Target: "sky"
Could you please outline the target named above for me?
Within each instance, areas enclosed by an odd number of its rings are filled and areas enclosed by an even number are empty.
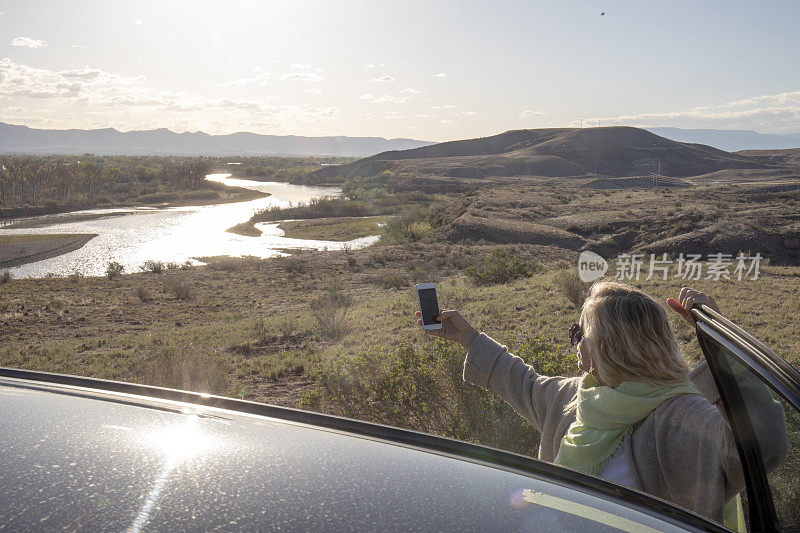
[[[439,141],[493,135],[510,129],[618,125],[755,130],[764,133],[800,133],[800,2],[792,0],[760,3],[735,1],[506,1],[394,0],[146,1],[0,1],[0,121],[48,129],[112,127],[122,131],[162,128],[223,134],[245,131],[264,134],[375,136]]]

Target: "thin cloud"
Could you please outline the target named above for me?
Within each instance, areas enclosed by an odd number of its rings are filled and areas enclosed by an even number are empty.
[[[237,79],[217,84],[218,87],[235,86],[242,87],[259,85],[257,86],[265,86],[269,84],[272,74],[268,72],[264,73],[261,73],[253,77]]]
[[[800,90],[776,94],[756,96],[715,105],[699,106],[685,110],[657,113],[645,113],[607,117],[598,117],[585,119],[584,124],[594,126],[606,126],[619,124],[648,127],[669,126],[691,128],[748,129],[766,131],[796,133],[800,122]],[[578,125],[580,121],[573,121],[572,125]]]
[[[540,111],[528,110],[524,110],[519,113],[519,118],[528,119],[526,118],[531,118],[539,116],[543,116],[546,114]]]
[[[320,82],[324,80],[324,78],[315,73],[305,72],[293,72],[282,75],[279,79],[283,81],[290,80],[300,81],[315,82]]]
[[[145,127],[161,127],[169,123],[191,124],[193,129],[207,129],[218,130],[221,126],[211,126],[223,122],[225,128],[278,131],[289,131],[298,124],[312,124],[333,119],[339,115],[339,108],[334,106],[292,105],[273,105],[263,99],[213,98],[191,93],[158,91],[144,85],[145,77],[125,77],[98,69],[86,67],[57,71],[36,68],[16,63],[8,58],[0,59],[0,99],[5,109],[18,108],[25,110],[13,116],[31,126],[64,127],[112,127],[138,129]],[[86,114],[87,107],[93,111]]]
[[[40,48],[46,46],[45,41],[31,38],[27,37],[20,36],[13,39],[10,43],[11,46],[19,47],[36,48]]]
[[[419,94],[422,92],[418,90],[413,88],[406,88],[402,90],[401,89],[400,94]]]
[[[142,21],[139,19],[134,19],[133,22],[137,25],[141,26],[142,25]]]
[[[373,103],[404,103],[408,97],[396,97],[388,95],[376,96],[372,94],[364,94],[360,96],[357,99],[367,101]]]
[[[307,70],[312,68],[311,65],[304,64],[299,62],[298,62],[290,64],[290,68],[291,68],[295,70]]]
[[[385,75],[369,80],[369,83],[376,83],[393,82],[394,78],[388,75]]]
[[[443,78],[448,76],[448,74],[444,72],[441,72],[434,75],[434,78]]]

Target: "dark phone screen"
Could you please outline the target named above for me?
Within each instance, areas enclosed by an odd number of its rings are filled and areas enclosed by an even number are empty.
[[[418,291],[420,300],[423,325],[428,325],[437,323],[435,319],[439,314],[439,307],[435,288],[431,288],[429,289],[422,289]]]

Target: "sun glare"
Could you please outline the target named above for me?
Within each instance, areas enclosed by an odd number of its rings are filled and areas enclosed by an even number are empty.
[[[178,463],[205,454],[217,446],[218,442],[200,427],[198,415],[188,415],[183,422],[160,428],[145,435],[145,442],[165,455],[170,462]]]

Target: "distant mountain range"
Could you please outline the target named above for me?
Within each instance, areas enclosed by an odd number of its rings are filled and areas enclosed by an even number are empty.
[[[267,155],[304,156],[308,155],[365,157],[384,152],[409,150],[432,145],[432,142],[401,138],[329,136],[317,137],[264,135],[244,132],[225,135],[212,135],[201,132],[176,133],[163,128],[152,130],[121,132],[112,128],[88,130],[44,130],[0,122],[0,153],[62,154],[122,154],[246,156]],[[661,137],[684,143],[701,144],[728,151],[800,148],[800,134],[764,134],[746,130],[684,129],[681,128],[644,128]],[[572,131],[572,129],[550,129],[546,130],[521,130],[517,131],[561,132]],[[604,128],[584,128],[588,130],[600,130]]]
[[[754,169],[760,172],[777,171],[797,173],[794,151],[779,152],[731,153],[710,146],[673,141],[645,130],[631,127],[599,127],[595,128],[573,128],[514,130],[488,137],[447,142],[401,151],[388,151],[344,165],[326,167],[313,173],[314,177],[325,180],[338,176],[372,176],[384,171],[416,176],[434,176],[478,179],[486,177],[510,176],[577,177],[596,176],[615,177],[646,176],[652,173],[676,178],[702,175],[720,171]]]
[[[133,155],[141,154],[164,155],[254,156],[263,155],[298,156],[338,156],[363,157],[389,150],[401,150],[425,146],[433,143],[418,140],[398,138],[333,136],[323,137],[286,136],[264,135],[243,132],[226,135],[210,135],[202,132],[190,133],[176,133],[163,128],[154,130],[121,132],[112,128],[89,130],[46,130],[8,124],[0,122],[0,153],[53,154],[79,154],[83,153]]]
[[[643,128],[651,132],[666,138],[681,142],[702,144],[715,147],[730,152],[746,150],[783,149],[800,148],[800,134],[764,134],[749,130],[686,129],[667,127],[658,127],[654,128]]]

